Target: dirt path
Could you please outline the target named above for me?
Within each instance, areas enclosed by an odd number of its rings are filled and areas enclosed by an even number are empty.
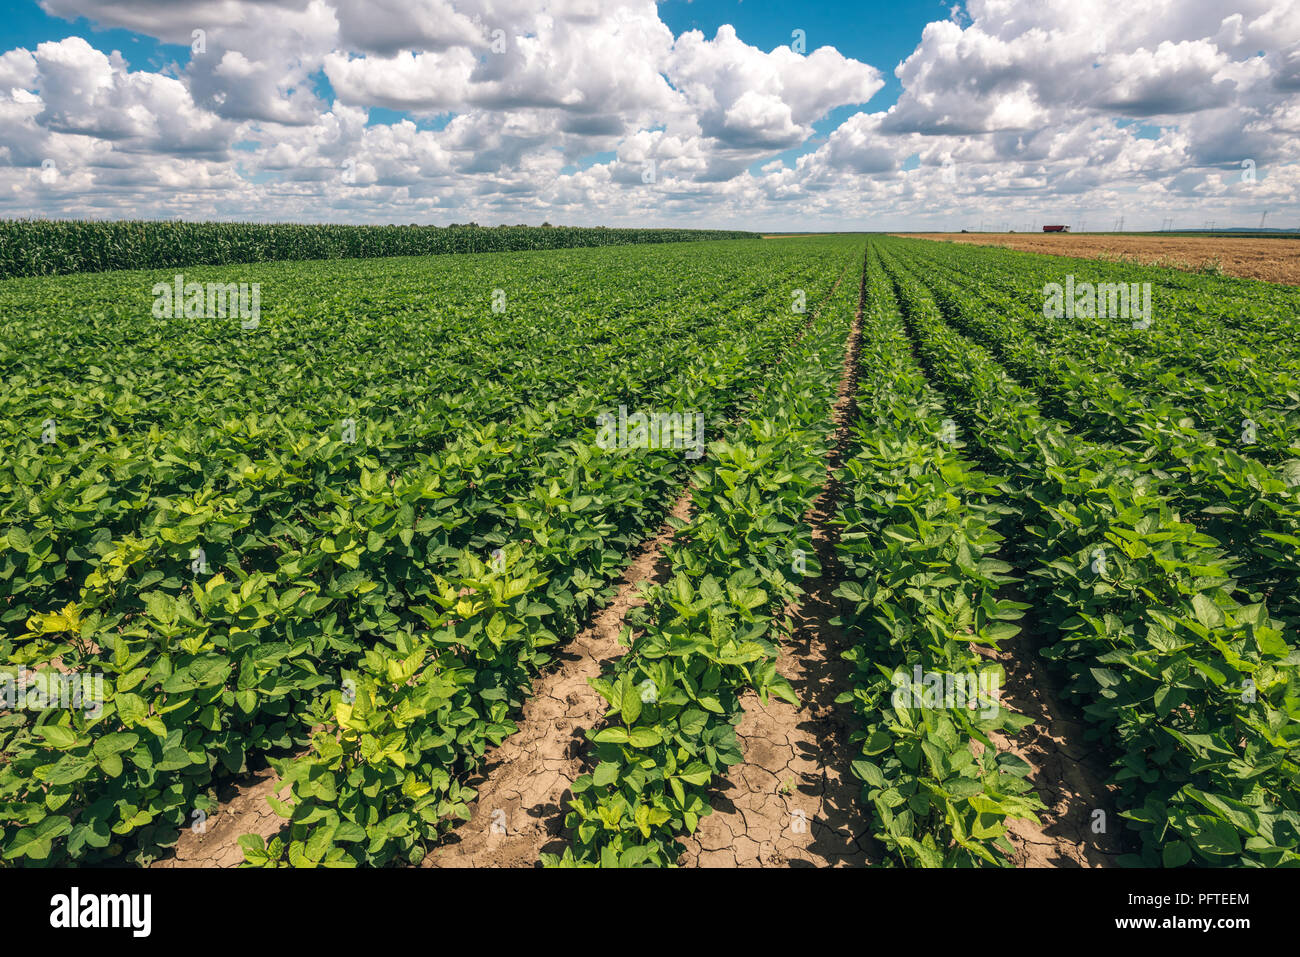
[[[644,604],[640,584],[661,579],[666,569],[661,550],[673,533],[667,526],[644,547],[627,570],[615,599],[598,613],[592,624],[562,648],[560,666],[540,678],[517,723],[520,729],[490,754],[489,761],[470,784],[478,789],[470,821],[452,831],[423,861],[424,867],[536,867],[542,852],[560,852],[564,847],[560,839],[571,782],[584,771],[588,753],[585,732],[604,716],[605,702],[588,682],[627,650],[618,642],[628,610]],[[689,516],[689,492],[677,501],[670,515],[683,521]]]
[[[266,768],[232,787],[233,794],[222,800],[216,813],[205,820],[195,819],[189,828],[182,831],[172,856],[155,862],[152,867],[165,868],[217,867],[222,868],[237,867],[245,860],[237,839],[243,834],[256,833],[268,841],[282,829],[287,821],[272,810],[266,798],[277,792],[278,779],[273,769]],[[282,801],[288,798],[288,787],[284,787],[278,796]]]
[[[1013,859],[1017,866],[1082,868],[1114,866],[1121,849],[1120,837],[1123,827],[1106,781],[1110,775],[1095,746],[1084,743],[1085,723],[1075,719],[1058,698],[1056,681],[1038,654],[1033,637],[1023,634],[1005,643],[997,654],[978,647],[976,651],[1001,662],[1007,674],[1002,703],[1033,720],[1012,741],[998,734],[991,736],[998,748],[1015,754],[1030,764],[1029,780],[1047,809],[1039,814],[1040,824],[1019,820],[1008,821],[1008,835],[1015,848]]]
[[[798,708],[772,698],[765,707],[753,693],[743,698],[744,715],[738,729],[745,761],[731,768],[712,801],[713,813],[701,820],[695,834],[682,840],[686,848],[680,865],[709,867],[864,865],[874,856],[869,820],[859,805],[860,783],[847,772],[853,755],[848,739],[853,715],[849,706],[835,704],[835,696],[852,686],[852,668],[839,655],[846,646],[844,636],[829,623],[839,610],[832,593],[838,581],[834,549],[837,532],[831,525],[840,491],[833,477],[847,449],[848,427],[855,412],[857,362],[865,287],[864,269],[858,309],[848,341],[843,374],[834,409],[836,443],[827,460],[830,479],[807,516],[822,574],[809,584],[800,607],[788,609],[796,628],[783,644],[776,668],[790,681],[803,705]]]

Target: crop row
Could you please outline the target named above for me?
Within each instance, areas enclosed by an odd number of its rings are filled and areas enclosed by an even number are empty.
[[[845,281],[780,367],[771,371],[757,399],[723,439],[711,444],[706,461],[691,476],[692,518],[678,524],[674,540],[666,547],[669,580],[648,589],[646,606],[633,618],[630,649],[593,685],[609,705],[602,726],[589,732],[595,768],[575,781],[567,821],[572,843],[561,855],[543,855],[547,866],[664,866],[673,864],[681,851],[676,836],[694,831],[700,818],[710,812],[709,789],[729,767],[742,759],[735,730],[743,713],[741,697],[747,691],[797,702],[789,682],[776,671],[780,611],[801,594],[800,575],[815,572],[815,562],[798,561],[812,553],[811,530],[803,518],[825,481],[831,413],[861,283]]]
[[[1000,702],[1004,671],[977,650],[993,651],[1016,634],[1026,606],[998,594],[1015,580],[998,554],[1002,537],[994,526],[1013,509],[1002,502],[1006,488],[1000,480],[979,472],[960,455],[961,442],[943,432],[944,409],[911,356],[892,292],[874,253],[869,262],[858,397],[859,413],[842,478],[845,489],[838,520],[843,529],[837,549],[845,576],[835,593],[842,599],[841,620],[854,643],[846,656],[856,665],[855,687],[843,699],[853,701],[863,726],[852,735],[861,743],[861,757],[853,763],[882,846],[905,866],[1007,866],[1012,849],[1004,830],[1010,817],[1035,820],[1042,803],[1030,792],[1025,761],[1000,748],[993,735],[1010,738],[1029,721]]]
[[[1041,413],[1036,396],[1006,376],[982,346],[953,332],[926,287],[891,253],[887,263],[909,327],[931,376],[960,403],[961,415],[983,456],[1007,469],[1022,525],[1025,555],[1035,555],[1026,582],[1042,626],[1054,639],[1043,652],[1067,670],[1071,690],[1112,754],[1123,812],[1141,839],[1140,861],[1176,865],[1195,859],[1204,863],[1288,864],[1300,859],[1300,811],[1296,788],[1296,747],[1300,739],[1300,679],[1294,651],[1264,605],[1241,591],[1233,577],[1233,561],[1216,539],[1181,519],[1166,495],[1133,478],[1132,450],[1087,441]]]
[[[230,222],[9,220],[0,223],[0,279],[16,276],[264,262],[274,260],[306,260],[471,253],[750,238],[754,234],[734,231],[667,229],[623,229],[572,227],[385,226],[242,223]]]

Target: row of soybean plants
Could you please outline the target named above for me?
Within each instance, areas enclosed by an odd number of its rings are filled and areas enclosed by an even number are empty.
[[[254,263],[275,260],[305,260],[475,253],[752,238],[754,234],[735,231],[668,229],[629,229],[580,227],[369,225],[216,222],[53,220],[0,221],[0,278],[113,270],[164,268],[202,264]]]
[[[1012,737],[1030,720],[1002,704],[1003,669],[989,654],[1018,633],[1025,606],[999,594],[1015,580],[999,552],[1003,537],[996,527],[1015,511],[1005,501],[1005,482],[979,471],[961,452],[962,441],[944,432],[945,409],[913,358],[892,291],[873,249],[867,274],[857,418],[842,476],[844,494],[840,506],[841,622],[853,643],[846,656],[856,665],[855,688],[842,699],[852,701],[862,724],[853,734],[861,750],[851,769],[861,780],[877,838],[895,863],[918,867],[1008,866],[1012,848],[1005,834],[1008,817],[1034,820],[1042,805],[1027,782],[1028,765],[997,742]]]
[[[557,563],[535,549],[508,552],[498,573],[469,558],[469,568],[458,578],[439,579],[443,591],[427,615],[429,636],[369,651],[355,675],[356,694],[329,696],[316,716],[323,729],[314,734],[310,753],[276,765],[291,788],[291,805],[280,809],[289,819],[288,832],[267,843],[253,834],[242,838],[247,862],[258,866],[381,863],[395,855],[415,862],[451,815],[465,816],[464,802],[473,796],[458,785],[443,751],[454,752],[462,713],[457,706],[457,683],[479,666],[441,648],[455,649],[480,631],[493,646],[531,650],[538,643],[537,608],[553,599],[554,588],[547,583],[563,566],[606,585],[620,570],[582,566],[582,529],[557,529],[552,525],[528,527],[535,541],[554,540],[569,550]],[[715,381],[711,398],[695,392],[690,401],[717,403],[724,410],[742,398],[747,382],[761,380],[763,365],[754,365],[745,377]],[[846,268],[842,257],[829,256],[818,287]],[[663,454],[628,448],[621,457],[630,470],[638,458]],[[641,493],[641,484],[630,484],[625,494],[632,498]],[[706,377],[694,373],[688,377],[698,384]]]
[[[545,865],[564,867],[672,866],[681,852],[677,836],[694,831],[701,817],[710,813],[709,791],[728,767],[742,760],[735,729],[742,716],[741,696],[747,691],[797,702],[789,682],[776,672],[781,610],[801,594],[800,575],[816,568],[797,559],[812,553],[811,530],[803,518],[825,481],[833,405],[860,289],[861,242],[853,243],[854,268],[793,347],[722,438],[714,441],[691,479],[692,517],[676,524],[674,540],[666,547],[669,580],[648,589],[646,605],[631,618],[629,650],[593,684],[609,705],[603,720],[589,734],[595,768],[575,781],[566,823],[571,842],[561,855],[543,855]]]
[[[56,332],[58,310],[37,314],[29,324],[41,327],[29,354],[21,342],[5,358],[8,379],[3,402],[13,410],[4,444],[12,491],[0,504],[12,549],[1,573],[9,600],[3,618],[16,624],[75,600],[93,568],[118,544],[140,551],[164,588],[175,589],[199,550],[203,567],[232,572],[261,567],[328,531],[336,552],[350,547],[337,539],[334,496],[358,483],[363,469],[401,471],[418,484],[423,471],[463,475],[420,509],[422,533],[469,529],[486,535],[470,521],[536,468],[562,441],[588,425],[589,405],[614,381],[632,396],[677,374],[687,357],[710,347],[712,330],[691,335],[692,309],[649,304],[642,323],[614,326],[620,334],[605,350],[588,344],[591,325],[558,312],[553,320],[513,316],[512,347],[525,321],[530,329],[570,327],[572,338],[600,363],[577,367],[565,348],[503,349],[500,320],[488,310],[486,295],[453,304],[446,324],[418,318],[425,300],[418,281],[393,285],[373,307],[368,294],[305,309],[313,315],[303,321],[271,322],[249,340],[198,321],[161,329],[136,316],[113,323],[127,346],[79,344],[75,330]],[[556,384],[528,407],[510,406],[513,388],[538,380]],[[250,539],[224,519],[230,511],[258,516]],[[312,280],[308,276],[283,289],[288,302],[306,300]],[[483,340],[477,351],[441,355],[442,344]],[[479,286],[482,264],[465,263],[460,286]],[[311,368],[315,382],[306,390],[284,365]],[[450,266],[432,276],[445,288],[456,287],[458,270]],[[454,544],[444,536],[426,549],[428,559]],[[515,370],[499,367],[496,356],[520,355]],[[700,311],[713,308],[707,276],[694,289],[710,300]],[[134,541],[149,531],[168,547]],[[375,333],[386,309],[390,316],[380,339]],[[535,282],[534,267],[525,270],[520,282]],[[678,284],[688,304],[692,286]]]
[[[890,243],[907,243],[911,254],[928,258],[940,256],[950,262],[963,264],[972,279],[997,276],[999,282],[1008,277],[1027,287],[1026,292],[1041,298],[1044,282],[1061,282],[1067,273],[1075,276],[1076,290],[1082,282],[1102,283],[1120,280],[1149,284],[1161,290],[1166,317],[1177,321],[1153,324],[1151,332],[1172,334],[1181,331],[1192,336],[1193,356],[1203,349],[1214,351],[1226,343],[1259,344],[1282,328],[1293,328],[1300,309],[1300,291],[1292,286],[1234,277],[1218,277],[1151,265],[1043,255],[988,247],[963,247],[919,241],[890,239]],[[1297,343],[1274,336],[1274,352],[1294,357],[1297,353]]]
[[[304,747],[322,697],[340,689],[343,669],[354,666],[374,647],[395,645],[424,629],[444,589],[434,576],[475,576],[471,558],[529,540],[552,559],[545,600],[529,604],[537,647],[509,646],[495,669],[469,663],[491,656],[492,638],[451,643],[471,672],[458,688],[456,754],[472,754],[508,726],[502,719],[528,690],[523,675],[545,660],[544,646],[591,608],[605,581],[578,568],[579,558],[607,577],[662,510],[681,465],[662,457],[633,460],[591,449],[596,413],[623,399],[652,408],[685,399],[715,418],[728,389],[794,334],[805,317],[790,314],[787,281],[814,280],[817,257],[791,249],[785,267],[749,285],[750,303],[714,318],[732,346],[720,359],[712,343],[651,332],[662,320],[652,313],[641,343],[651,355],[631,353],[602,380],[572,381],[564,398],[493,423],[489,412],[435,452],[417,454],[399,471],[381,468],[382,436],[284,432],[273,445],[250,412],[202,435],[213,467],[184,481],[166,474],[193,456],[183,417],[143,430],[106,429],[94,480],[61,459],[58,442],[44,443],[8,465],[0,511],[5,526],[7,607],[30,601],[24,631],[5,642],[6,659],[47,678],[53,669],[105,676],[102,706],[89,712],[23,706],[4,716],[0,786],[6,859],[43,862],[121,857],[145,862],[170,843],[193,811],[209,808],[215,783],[246,768],[251,755]],[[232,389],[211,391],[213,401],[239,393],[241,384],[276,375],[277,356],[266,351],[223,367]],[[104,536],[99,503],[108,499],[126,515],[118,530]],[[76,597],[45,603],[70,566],[76,571]],[[377,315],[369,288],[353,286],[356,311]],[[382,370],[392,345],[371,338],[370,362]],[[345,318],[304,329],[320,338],[345,329]],[[396,329],[420,319],[392,301]],[[694,292],[711,303],[717,296],[706,277]],[[691,314],[690,279],[682,283],[684,312]],[[117,316],[125,342],[134,330],[129,319]],[[136,399],[128,383],[119,389],[124,405]],[[183,434],[175,446],[165,446],[170,428]],[[105,389],[130,376],[121,366]],[[625,391],[610,396],[609,378]]]
[[[974,294],[927,267],[927,280],[950,324],[988,347],[1020,381],[1035,388],[1045,407],[1091,439],[1119,444],[1130,450],[1135,462],[1134,481],[1152,481],[1181,512],[1194,517],[1240,561],[1233,574],[1256,600],[1265,600],[1292,630],[1300,622],[1300,575],[1296,574],[1300,542],[1300,447],[1300,411],[1275,406],[1276,393],[1209,387],[1186,377],[1177,389],[1149,388],[1120,351],[1108,349],[1103,334],[1082,332],[1069,321],[1033,318],[996,293]],[[1053,327],[1054,340],[1051,344],[1031,338],[1028,328],[1039,322]],[[1285,394],[1286,384],[1278,380],[1277,387]]]
[[[1288,332],[1296,329],[1300,296],[1294,288],[1252,280],[1234,279],[1230,287],[1210,294],[1204,289],[1186,290],[1187,275],[1176,270],[1022,254],[1010,260],[991,250],[961,250],[927,243],[907,246],[910,254],[962,275],[964,284],[994,288],[1019,300],[1031,312],[1042,315],[1048,302],[1044,290],[1054,283],[1061,287],[1060,309],[1066,309],[1066,292],[1072,290],[1073,307],[1067,312],[1072,322],[1104,332],[1109,343],[1136,356],[1158,359],[1165,371],[1192,370],[1218,383],[1265,382],[1270,374],[1287,371],[1294,376],[1300,356],[1300,346]],[[1121,283],[1129,287],[1151,286],[1153,315],[1145,316],[1145,296],[1129,306],[1130,315],[1118,318],[1108,314],[1123,303],[1117,288],[1112,306],[1111,287]],[[1220,281],[1196,277],[1192,282],[1216,284]],[[1037,328],[1038,335],[1046,335],[1046,328]]]
[[[1266,606],[1243,591],[1234,578],[1232,558],[1215,538],[1182,519],[1167,495],[1152,483],[1134,482],[1135,461],[1132,449],[1089,441],[1042,412],[1036,395],[1007,376],[985,348],[948,327],[932,294],[899,257],[887,251],[885,259],[909,329],[931,377],[957,403],[966,428],[983,456],[1006,469],[1014,502],[1023,511],[1024,554],[1035,556],[1024,583],[1050,641],[1042,652],[1066,670],[1070,691],[1112,756],[1118,804],[1141,847],[1126,861],[1172,866],[1186,863],[1284,865],[1300,860],[1300,810],[1297,806],[1295,742],[1300,735],[1300,683],[1294,651]]]
[[[1080,358],[1093,358],[1097,367],[1114,370],[1130,388],[1163,394],[1187,406],[1198,422],[1222,416],[1221,428],[1235,436],[1241,432],[1243,420],[1259,412],[1289,420],[1292,442],[1300,406],[1300,355],[1287,331],[1297,329],[1295,316],[1262,317],[1247,333],[1234,334],[1224,326],[1214,327],[1215,317],[1195,318],[1179,289],[1158,283],[1150,283],[1150,310],[1130,302],[1136,281],[1129,269],[1115,266],[1100,274],[1094,265],[1088,275],[1095,305],[1090,309],[1087,295],[1078,291],[1085,277],[1075,276],[1076,297],[1083,297],[1073,315],[1058,316],[1044,291],[1068,278],[1050,262],[1031,261],[1018,273],[996,262],[985,263],[954,256],[924,255],[925,262],[946,273],[956,283],[1032,320],[1025,328],[1032,337],[1049,345],[1075,348]],[[1233,303],[1251,303],[1246,295]],[[931,253],[921,248],[916,255]],[[1274,289],[1262,282],[1254,285]]]

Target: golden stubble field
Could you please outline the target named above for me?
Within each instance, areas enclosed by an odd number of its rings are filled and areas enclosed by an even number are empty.
[[[1300,286],[1300,240],[1285,238],[1256,238],[1123,235],[980,233],[899,233],[894,235],[930,240],[999,246],[1023,251],[1075,257],[1133,261],[1151,263],[1189,270],[1221,271],[1229,275]]]

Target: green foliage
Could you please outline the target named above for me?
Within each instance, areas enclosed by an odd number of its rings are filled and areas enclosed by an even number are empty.
[[[803,594],[794,551],[817,573],[806,514],[825,479],[830,414],[857,289],[858,239],[672,244],[702,234],[611,230],[0,223],[0,272],[186,265],[187,280],[261,283],[262,322],[153,316],[150,290],[171,272],[118,272],[0,281],[0,653],[13,683],[103,676],[102,708],[20,708],[0,713],[0,860],[11,866],[151,862],[224,784],[267,761],[289,787],[279,836],[241,840],[249,866],[368,866],[417,862],[476,799],[466,780],[511,731],[540,669],[610,595],[630,556],[689,482],[694,509],[666,550],[672,573],[629,620],[628,652],[593,683],[609,707],[589,736],[594,769],[573,783],[568,848],[548,866],[668,866],[709,808],[710,789],[741,756],[735,731],[745,692],[795,699],[774,666],[786,608]],[[840,477],[841,623],[854,642],[857,774],[877,839],[902,866],[1006,866],[1008,821],[1039,813],[1024,763],[998,747],[1026,723],[1011,710],[920,705],[894,696],[896,674],[1002,676],[986,654],[1011,639],[1048,657],[1109,761],[1134,865],[1300,865],[1300,662],[1293,636],[1300,621],[1300,347],[1294,340],[1295,291],[1241,280],[883,238],[869,241],[857,420]],[[1153,281],[1161,309],[1152,326],[1042,316],[1042,286],[1072,269],[1081,280]],[[676,450],[602,449],[596,417],[618,407],[702,412],[710,441],[700,462]],[[519,242],[544,253],[359,261],[353,257],[510,248]],[[810,317],[790,311],[794,289],[823,306]],[[285,256],[334,260],[187,268]],[[556,246],[655,241],[662,244],[579,251]]]
[[[663,229],[613,229],[602,227],[459,226],[287,224],[160,221],[64,221],[38,219],[0,221],[0,278],[133,269],[149,269],[291,260],[364,258],[490,252],[693,241],[754,238],[754,234],[739,231]]]
[[[1118,803],[1139,845],[1127,862],[1153,866],[1189,863],[1276,866],[1300,864],[1300,796],[1295,785],[1300,767],[1300,662],[1260,588],[1281,573],[1289,553],[1261,546],[1268,541],[1289,545],[1284,535],[1248,542],[1230,530],[1254,521],[1280,521],[1289,528],[1298,492],[1242,456],[1220,448],[1184,421],[1150,420],[1117,382],[1106,387],[1112,406],[1068,405],[1063,390],[1051,392],[1070,419],[1046,416],[1036,395],[1005,373],[985,346],[960,334],[946,321],[981,329],[1027,373],[1030,357],[978,321],[982,308],[971,292],[926,269],[923,285],[907,260],[911,244],[887,242],[887,263],[919,352],[936,381],[957,400],[982,453],[1006,466],[1027,554],[1035,557],[1027,583],[1048,641],[1043,652],[1069,675],[1069,689],[1112,757]],[[1113,414],[1142,440],[1116,444],[1094,440]],[[1240,508],[1232,470],[1254,473],[1256,508]],[[1223,520],[1184,521],[1177,505],[1198,499]],[[1074,365],[1070,389],[1083,403],[1092,390],[1080,366]],[[1039,352],[1042,368],[1053,368],[1047,353]]]
[[[846,244],[821,241],[793,247],[759,243],[672,246],[363,263],[275,264],[199,275],[265,282],[263,323],[253,334],[217,320],[156,320],[149,311],[150,274],[106,274],[0,283],[4,387],[0,391],[0,605],[6,661],[36,671],[104,675],[102,711],[22,709],[0,716],[0,823],[6,860],[32,864],[149,862],[166,851],[195,810],[209,809],[219,784],[268,759],[292,781],[285,838],[254,860],[341,864],[411,861],[473,798],[461,782],[510,725],[553,650],[610,595],[631,550],[657,526],[690,467],[680,450],[606,450],[596,447],[597,415],[624,401],[634,408],[699,410],[709,424],[723,421],[807,318],[789,312],[789,288],[827,289],[826,256]],[[507,312],[491,312],[493,287],[509,289]],[[342,440],[341,418],[356,419],[356,442]],[[58,420],[55,441],[40,441],[43,420]],[[503,567],[483,568],[498,548]]]
[[[724,440],[712,443],[692,482],[692,519],[681,524],[668,550],[671,580],[648,590],[646,605],[633,620],[630,649],[594,686],[609,705],[603,726],[589,733],[596,770],[575,780],[567,822],[573,842],[561,855],[543,855],[544,864],[554,867],[672,866],[681,851],[675,835],[694,831],[701,817],[710,813],[708,787],[742,757],[734,729],[742,714],[740,695],[747,690],[797,703],[791,686],[775,669],[778,614],[803,592],[790,560],[795,548],[811,555],[811,531],[803,518],[824,481],[830,416],[855,298],[854,284],[847,279],[810,321],[806,335],[792,348]]]
[[[1001,537],[992,527],[1009,508],[998,503],[1006,491],[1001,483],[977,472],[957,454],[960,443],[942,441],[942,410],[909,353],[892,294],[874,256],[869,264],[858,401],[860,416],[845,469],[839,550],[845,578],[835,593],[843,600],[841,622],[856,640],[846,657],[857,665],[855,688],[841,699],[854,702],[863,724],[853,735],[863,750],[852,768],[871,807],[878,841],[904,866],[1009,866],[1012,848],[1004,833],[1008,817],[1033,820],[1042,806],[1025,777],[1028,765],[998,747],[991,735],[1012,736],[1029,721],[1001,703],[1002,669],[974,651],[972,645],[993,649],[1015,634],[1025,606],[997,595],[1013,579],[997,554]],[[958,675],[968,683],[954,699],[929,701],[906,685],[917,672],[934,680]]]

